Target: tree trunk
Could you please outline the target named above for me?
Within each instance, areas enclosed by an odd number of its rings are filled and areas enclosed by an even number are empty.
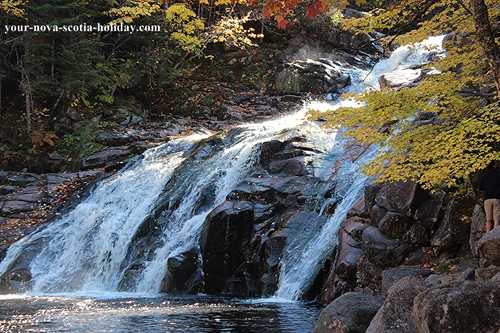
[[[31,134],[32,126],[32,113],[33,109],[32,96],[32,92],[28,74],[24,66],[25,61],[29,54],[27,48],[25,48],[24,56],[21,60],[21,68],[22,72],[21,89],[25,96],[25,106],[26,126],[27,132]]]
[[[488,9],[483,0],[470,0],[470,7],[475,24],[476,32],[476,38],[483,49],[494,78],[498,96],[500,97],[500,49],[496,42],[492,31],[488,13]]]

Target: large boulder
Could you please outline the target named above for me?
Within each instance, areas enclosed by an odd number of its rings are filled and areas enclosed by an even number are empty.
[[[410,181],[402,182],[404,181],[399,181],[391,183],[386,182],[378,193],[375,199],[377,205],[389,211],[395,212],[407,216],[412,216],[416,209],[423,199],[423,192],[416,182]]]
[[[500,315],[500,281],[456,281],[433,287],[417,295],[414,300],[413,317],[419,333],[429,333],[433,332],[446,333],[468,333],[472,332],[491,333],[497,333],[500,328],[500,322],[498,319]]]
[[[320,314],[314,333],[364,333],[370,324],[371,321],[383,303],[382,299],[376,297],[354,292],[350,292],[341,296],[328,305]]]
[[[418,333],[417,328],[412,318],[413,300],[418,294],[428,289],[429,285],[424,282],[420,277],[408,276],[401,279],[388,290],[387,295],[382,306],[374,317],[365,333]]]
[[[500,228],[496,228],[485,234],[479,241],[478,244],[478,250],[480,258],[484,259],[489,264],[497,266],[500,266],[500,255],[499,257],[500,249]]]
[[[226,201],[215,209],[208,215],[203,233],[200,242],[203,260],[204,281],[205,285],[205,292],[209,294],[217,294],[223,292],[230,292],[227,282],[236,272],[241,265],[245,263],[245,250],[251,239],[253,230],[254,206],[252,202],[244,201]]]
[[[429,276],[434,273],[432,270],[423,268],[415,267],[396,267],[398,268],[388,269],[382,272],[382,296],[385,297],[389,292],[390,288],[396,284],[401,280],[407,277],[411,277],[420,279],[425,278]]]

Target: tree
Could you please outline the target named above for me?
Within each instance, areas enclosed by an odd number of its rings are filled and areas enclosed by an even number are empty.
[[[377,157],[363,168],[364,172],[380,181],[415,180],[430,190],[440,186],[455,186],[460,184],[473,173],[484,168],[491,159],[500,159],[500,149],[497,136],[500,132],[499,87],[500,62],[498,40],[500,11],[495,1],[472,0],[468,3],[454,0],[405,0],[399,4],[373,10],[371,16],[346,21],[346,27],[368,32],[377,29],[387,34],[382,41],[389,50],[390,46],[419,42],[432,35],[450,34],[444,45],[447,51],[446,57],[430,64],[443,72],[442,74],[425,79],[418,87],[388,91],[369,90],[359,96],[347,96],[365,104],[359,109],[345,108],[329,111],[326,115],[331,126],[343,125],[348,128],[345,134],[354,138],[363,144],[376,144],[381,146]],[[313,111],[312,117],[326,117]]]

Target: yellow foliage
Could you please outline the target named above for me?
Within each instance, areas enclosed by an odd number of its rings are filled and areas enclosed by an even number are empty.
[[[113,17],[117,17],[110,24],[118,24],[123,23],[127,24],[132,23],[134,19],[141,17],[145,17],[150,16],[159,11],[161,8],[158,1],[154,0],[128,0],[126,5],[115,8],[110,9],[107,14]]]
[[[9,14],[20,17],[25,15],[25,10],[21,7],[27,2],[24,0],[1,0],[0,5],[0,9],[2,9]]]
[[[360,103],[360,108],[342,108],[322,113],[313,110],[309,112],[312,119],[325,118],[328,126],[342,126],[346,128],[345,135],[353,137],[362,144],[375,144],[381,147],[375,160],[363,166],[363,172],[382,181],[415,180],[425,188],[432,189],[441,186],[454,186],[459,184],[472,173],[484,168],[490,160],[500,159],[500,147],[499,143],[500,123],[499,103],[492,76],[482,48],[476,43],[474,23],[468,9],[461,2],[449,0],[438,0],[424,13],[417,12],[422,8],[422,0],[406,0],[395,6],[374,11],[366,18],[344,20],[344,28],[356,27],[368,32],[378,29],[394,29],[395,35],[387,35],[383,40],[388,44],[396,45],[419,42],[430,36],[450,33],[450,38],[444,43],[447,53],[445,57],[432,63],[442,74],[428,78],[416,87],[385,91],[369,90],[360,95],[348,95],[344,96]],[[494,0],[487,0],[490,7],[490,17],[500,17],[500,7],[492,5]],[[407,24],[415,15],[427,17],[415,25],[415,29],[408,29]],[[419,121],[424,114],[430,121]]]
[[[223,43],[229,47],[236,47],[242,49],[251,46],[256,46],[253,40],[258,38],[262,38],[263,35],[254,33],[255,29],[251,28],[246,29],[243,25],[250,19],[251,12],[242,18],[234,17],[227,17],[218,21],[205,32],[204,37],[207,43]]]
[[[201,48],[203,42],[198,38],[198,34],[204,29],[204,24],[202,20],[198,18],[194,12],[183,3],[176,3],[169,7],[166,12],[166,19],[170,26],[175,31],[170,35],[185,50],[193,52]]]

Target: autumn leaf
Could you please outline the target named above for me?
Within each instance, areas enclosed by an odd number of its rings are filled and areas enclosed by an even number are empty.
[[[314,4],[311,4],[307,6],[306,9],[307,16],[311,17],[312,18],[316,18],[319,13],[319,12]]]
[[[47,144],[51,146],[54,146],[54,141],[52,140],[58,138],[56,134],[55,133],[51,131],[46,132],[40,131],[36,131],[32,139],[32,142],[36,149],[37,148],[41,147]]]
[[[288,22],[282,15],[278,15],[274,17],[276,18],[275,19],[278,23],[278,28],[280,28],[285,29]]]

